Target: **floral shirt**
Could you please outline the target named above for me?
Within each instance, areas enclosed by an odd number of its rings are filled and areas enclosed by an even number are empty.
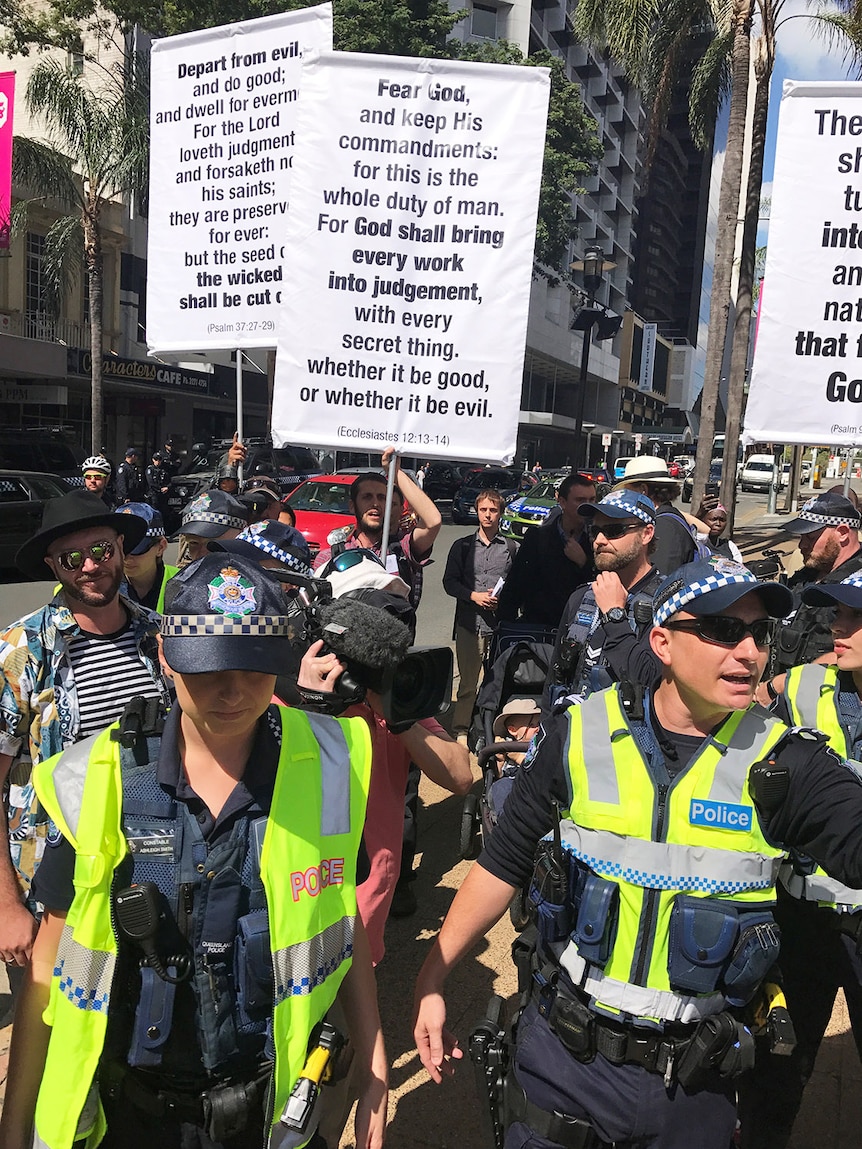
[[[7,814],[11,857],[25,894],[28,890],[44,847],[48,821],[38,802],[31,780],[32,763],[46,760],[80,738],[80,714],[68,646],[69,640],[81,631],[61,592],[47,604],[0,633],[0,754],[13,756],[7,800]],[[120,599],[130,616],[140,658],[161,690],[165,703],[168,697],[159,666],[156,641],[158,617],[124,598]]]

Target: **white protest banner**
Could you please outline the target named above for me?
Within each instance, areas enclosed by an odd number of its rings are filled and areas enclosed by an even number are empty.
[[[302,55],[314,49],[332,47],[332,7],[325,5],[158,40],[153,44],[151,62],[151,135],[147,339],[151,352],[275,346],[283,272],[284,230],[292,165],[305,144],[296,129]]]
[[[785,80],[780,110],[768,244],[751,384],[743,430],[743,442],[857,444],[862,438],[862,209],[862,82],[808,83]]]
[[[305,145],[295,164],[286,246],[288,253],[279,335],[272,423],[274,440],[374,451],[391,442],[403,453],[501,462],[515,455],[537,209],[549,91],[549,73],[537,68],[324,52],[304,63],[298,129]]]

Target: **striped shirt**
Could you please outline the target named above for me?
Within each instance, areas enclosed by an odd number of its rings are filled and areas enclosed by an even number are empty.
[[[98,635],[82,631],[69,640],[69,655],[77,692],[80,715],[80,737],[84,738],[102,730],[120,717],[127,703],[135,696],[159,697],[159,690],[149,671],[138,655],[136,637],[129,620],[120,631],[109,635]]]

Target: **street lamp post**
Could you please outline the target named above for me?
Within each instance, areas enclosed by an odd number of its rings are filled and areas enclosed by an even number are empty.
[[[605,270],[612,270],[617,264],[606,260],[600,247],[592,246],[585,250],[584,258],[571,264],[569,269],[582,272],[585,294],[580,305],[576,305],[570,328],[582,332],[582,347],[578,395],[576,405],[575,448],[577,458],[582,458],[581,441],[582,437],[591,340],[594,326],[596,327],[596,339],[600,341],[612,338],[620,328],[622,318],[608,311],[602,306],[596,304],[595,297],[602,284]],[[585,458],[584,463],[588,464],[589,460]]]

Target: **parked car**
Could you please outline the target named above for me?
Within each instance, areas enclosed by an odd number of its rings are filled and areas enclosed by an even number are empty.
[[[483,489],[498,490],[505,501],[519,493],[521,474],[520,468],[483,468],[470,474],[453,498],[452,507],[452,522],[457,525],[471,525],[479,523],[475,507],[475,500]]]
[[[569,472],[565,471],[549,479],[544,478],[528,492],[517,496],[507,503],[501,516],[500,531],[505,537],[520,541],[530,527],[541,524],[557,505],[556,491],[559,485]]]
[[[248,450],[243,469],[245,478],[250,478],[260,466],[277,478],[282,493],[286,494],[309,477],[320,473],[319,463],[313,453],[307,447],[294,447],[274,448],[270,440],[250,438],[245,440]],[[198,494],[209,487],[225,453],[231,445],[231,440],[215,440],[207,452],[205,467],[193,461],[194,470],[189,473],[182,473],[172,478],[166,498],[167,516],[166,526],[170,532],[177,529],[183,508]]]
[[[457,491],[464,481],[465,472],[470,468],[470,464],[445,462],[431,462],[426,472],[423,491],[434,501],[442,501],[452,499]]]
[[[15,555],[20,546],[39,530],[45,502],[50,499],[62,496],[72,489],[70,484],[54,474],[19,470],[1,469],[0,474],[0,568],[15,568]],[[51,579],[50,570],[45,566],[45,579]]]
[[[82,449],[71,445],[59,434],[21,429],[5,429],[0,432],[0,468],[15,473],[29,472],[62,479],[71,486],[83,486],[81,466],[86,456]]]
[[[287,497],[285,501],[295,513],[297,529],[302,533],[308,543],[313,557],[323,547],[327,547],[327,536],[334,529],[355,525],[356,520],[349,507],[349,495],[351,486],[359,472],[341,473],[311,477],[295,488]],[[402,520],[410,514],[407,504],[403,503],[399,512]]]
[[[769,491],[773,476],[774,460],[772,455],[756,454],[750,456],[744,463],[740,478],[741,490],[745,492],[758,490]]]

